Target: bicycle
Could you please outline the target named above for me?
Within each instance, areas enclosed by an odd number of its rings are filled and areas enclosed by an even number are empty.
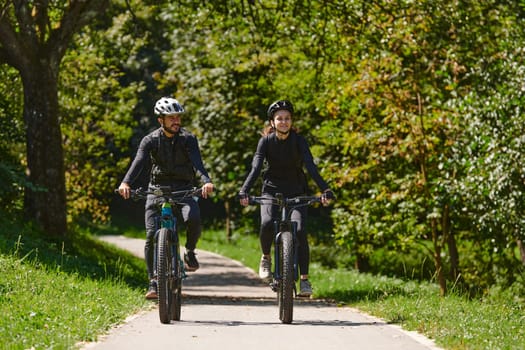
[[[161,212],[154,240],[154,259],[155,275],[157,278],[157,289],[159,309],[159,316],[161,323],[166,324],[171,322],[171,320],[180,321],[181,314],[182,290],[182,281],[186,276],[184,265],[180,252],[179,238],[177,227],[177,217],[173,214],[172,206],[183,204],[182,200],[193,197],[197,197],[201,196],[202,192],[200,188],[194,188],[190,190],[173,191],[168,187],[160,187],[147,190],[141,189],[131,190],[130,198],[137,200],[140,199],[146,199],[148,195],[153,195],[162,199],[159,204]]]
[[[270,204],[279,206],[280,218],[274,221],[275,238],[274,245],[274,269],[270,286],[274,292],[277,292],[277,299],[279,311],[279,318],[281,322],[287,324],[292,323],[293,319],[293,302],[294,296],[297,296],[296,283],[299,279],[298,258],[297,231],[297,222],[291,221],[291,214],[294,209],[315,203],[320,202],[322,197],[318,196],[300,196],[289,198],[284,198],[283,194],[277,193],[275,197],[253,196],[249,196],[249,204]]]

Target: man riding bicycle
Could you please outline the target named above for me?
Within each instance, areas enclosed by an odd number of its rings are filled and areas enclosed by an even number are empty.
[[[119,194],[126,199],[130,197],[130,185],[139,178],[143,170],[150,170],[149,187],[169,186],[172,191],[185,190],[193,188],[198,176],[202,184],[202,197],[207,198],[208,194],[213,192],[214,186],[203,164],[197,138],[181,126],[181,116],[185,111],[181,104],[174,98],[163,97],[155,103],[154,112],[157,117],[160,127],[144,137],[141,141],[136,155],[129,169],[119,187]],[[145,217],[146,241],[144,250],[148,276],[150,281],[149,288],[146,294],[146,299],[157,299],[157,284],[154,274],[153,252],[155,232],[157,228],[156,223],[160,214],[158,204],[159,198],[148,194],[145,206]],[[186,251],[184,257],[187,271],[194,271],[198,269],[199,265],[194,252],[202,230],[201,225],[200,209],[197,201],[189,197],[179,209],[187,229]]]
[[[263,131],[263,135],[260,139],[252,161],[252,167],[239,192],[240,204],[246,207],[249,203],[248,193],[261,172],[264,161],[267,161],[267,170],[263,173],[262,196],[273,196],[277,193],[281,193],[286,197],[292,197],[304,195],[308,192],[306,176],[303,171],[303,165],[323,193],[322,202],[325,206],[334,195],[327,184],[320,175],[314,161],[309,147],[304,137],[297,133],[292,126],[292,119],[294,112],[293,104],[286,100],[278,100],[270,105],[267,111],[269,126]],[[278,206],[269,204],[262,204],[260,208],[261,217],[260,242],[262,253],[259,270],[260,279],[267,280],[271,279],[271,260],[270,253],[274,235],[273,222],[278,215]],[[292,211],[291,220],[297,222],[298,256],[300,275],[300,291],[299,296],[310,296],[312,292],[311,284],[308,279],[309,267],[309,247],[305,228],[307,207],[301,207]]]

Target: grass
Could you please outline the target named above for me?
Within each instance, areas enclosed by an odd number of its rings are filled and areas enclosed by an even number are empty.
[[[434,340],[438,346],[448,349],[522,349],[525,342],[525,307],[523,299],[513,295],[512,291],[499,291],[495,289],[481,299],[470,299],[454,291],[445,297],[440,297],[438,285],[431,283],[424,283],[359,273],[355,270],[341,269],[327,269],[315,262],[310,266],[310,279],[314,287],[314,297],[334,301],[342,305],[348,305],[385,320],[390,323],[400,325],[405,329],[419,332]],[[256,271],[260,258],[258,238],[253,235],[241,236],[236,234],[227,242],[224,232],[218,231],[204,233],[199,244],[199,248],[216,252],[242,262]]]
[[[470,299],[453,291],[445,297],[440,297],[437,285],[429,283],[420,283],[358,273],[354,271],[346,271],[336,270],[326,271],[319,267],[313,266],[313,279],[317,288],[316,296],[331,298],[352,306],[409,330],[414,330],[436,341],[439,346],[448,349],[522,349],[525,342],[525,317],[523,301],[506,292],[486,296],[480,299]]]
[[[146,282],[142,260],[94,239],[89,232],[77,232],[71,243],[58,243],[44,239],[30,227],[20,228],[1,217],[0,222],[0,271],[0,349],[73,349],[78,343],[94,341],[102,334],[113,326],[122,322],[126,317],[150,306],[143,298],[144,287]]]
[[[136,312],[142,303],[142,294],[139,295],[129,288],[110,280],[97,281],[30,263],[26,264],[12,257],[1,257],[0,266],[3,272],[0,311],[0,336],[3,348],[16,349],[72,348],[78,341],[93,341],[99,333],[120,322],[130,314]]]
[[[0,349],[72,349],[82,342],[96,341],[97,337],[132,314],[152,306],[142,298],[146,281],[144,262],[128,253],[114,248],[95,239],[93,235],[99,234],[101,230],[76,229],[72,241],[61,243],[45,240],[29,226],[21,229],[6,220],[4,215],[0,215],[0,315]],[[473,300],[453,292],[445,297],[440,297],[437,285],[358,273],[347,269],[327,269],[313,261],[310,278],[314,286],[314,296],[354,307],[407,329],[417,331],[435,340],[438,345],[446,349],[521,349],[525,343],[525,313],[523,299],[513,295],[512,291],[493,290],[481,299]],[[237,260],[256,271],[260,256],[258,238],[252,234],[236,234],[227,241],[224,231],[209,231],[203,233],[198,248],[215,252]],[[102,232],[143,237],[143,229],[125,229],[115,226],[103,228]]]

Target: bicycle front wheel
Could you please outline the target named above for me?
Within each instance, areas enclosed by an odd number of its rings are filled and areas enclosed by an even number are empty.
[[[170,232],[167,228],[163,228],[159,231],[157,246],[157,269],[158,287],[159,315],[161,323],[168,324],[172,319],[171,314],[173,301],[172,280],[172,261],[173,259],[170,247]]]
[[[281,232],[280,235],[279,254],[281,277],[282,278],[279,284],[278,293],[277,292],[279,311],[279,317],[282,323],[288,324],[292,322],[293,318],[293,299],[294,281],[293,258],[293,238],[291,232]]]

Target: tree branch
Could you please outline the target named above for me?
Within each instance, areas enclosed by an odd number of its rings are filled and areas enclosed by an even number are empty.
[[[14,67],[19,70],[22,65],[22,61],[28,57],[24,54],[24,50],[21,46],[20,41],[9,20],[8,16],[6,12],[2,12],[2,16],[0,18],[0,61],[8,64]]]
[[[33,17],[32,19],[29,7],[29,2],[26,0],[12,0],[14,7],[14,12],[17,19],[20,31],[19,30],[20,43],[25,45],[29,44],[35,48],[38,46],[38,42],[34,26]]]
[[[109,0],[71,0],[68,9],[66,10],[58,28],[52,31],[48,42],[48,47],[51,52],[56,55],[56,59],[60,60],[60,59],[64,54],[73,36],[77,31],[95,18],[104,11],[109,4]]]

